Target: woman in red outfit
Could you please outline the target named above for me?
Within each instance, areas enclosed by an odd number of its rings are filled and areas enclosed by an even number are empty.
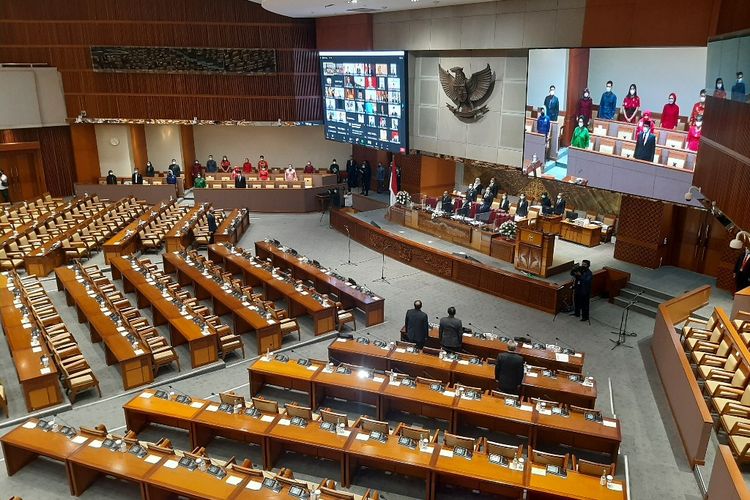
[[[723,98],[726,98],[726,91],[724,87],[723,81],[724,80],[720,77],[716,79],[715,85],[715,89],[713,93],[713,97],[725,99]]]
[[[223,156],[222,160],[220,164],[220,170],[223,172],[230,172],[231,170],[231,164],[228,159],[227,156]]]
[[[584,118],[584,126],[588,126],[589,123],[592,117],[592,108],[593,102],[590,96],[589,88],[585,88],[583,92],[582,98],[578,101],[577,107],[576,116]]]
[[[670,93],[668,97],[668,103],[664,105],[661,117],[661,127],[667,129],[674,129],[679,121],[679,107],[676,103],[676,93]]]
[[[643,131],[645,122],[654,123],[652,119],[652,114],[650,110],[646,110],[643,114],[637,125],[636,132],[636,138],[641,135]],[[652,131],[654,130],[650,127],[649,127]]]
[[[700,97],[698,102],[694,104],[690,117],[689,121],[689,125],[694,125],[698,116],[703,116],[705,109],[706,90],[702,89],[700,93]]]
[[[686,142],[686,146],[688,150],[694,151],[698,151],[700,142],[700,139],[702,135],[702,122],[703,118],[702,115],[698,115],[693,125],[690,126]]]
[[[253,172],[253,168],[251,163],[249,160],[249,158],[245,158],[244,161],[242,169],[244,173],[251,173]]]
[[[267,181],[270,177],[270,173],[266,165],[262,165],[259,171],[259,179],[263,181]]]
[[[624,99],[621,111],[626,122],[632,123],[636,122],[637,115],[641,105],[640,99],[637,93],[637,86],[633,82],[630,86],[628,95]]]

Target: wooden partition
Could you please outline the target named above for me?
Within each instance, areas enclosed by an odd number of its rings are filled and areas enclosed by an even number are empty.
[[[76,195],[81,195],[84,193],[91,195],[95,194],[104,199],[118,199],[128,196],[133,196],[139,200],[143,200],[147,203],[153,205],[164,201],[168,201],[171,197],[177,199],[177,189],[175,185],[168,184],[158,185],[149,185],[143,184],[139,185],[125,184],[110,185],[106,184],[82,184],[76,183],[74,187]]]
[[[745,483],[744,477],[735,460],[729,447],[725,445],[719,445],[714,462],[708,485],[708,490],[706,494],[706,500],[744,500],[750,498],[750,491]]]
[[[407,239],[375,227],[340,210],[332,210],[330,215],[331,225],[337,230],[345,232],[345,227],[349,229],[352,239],[370,248],[418,269],[489,294],[553,314],[559,311],[564,301],[571,303],[570,281],[560,284],[526,277],[520,274],[505,271],[462,258]]]
[[[661,304],[658,309],[651,345],[654,360],[691,467],[704,464],[706,451],[712,430],[713,420],[680,342],[680,337],[674,325],[686,320],[692,312],[708,304],[711,287],[706,285]]]

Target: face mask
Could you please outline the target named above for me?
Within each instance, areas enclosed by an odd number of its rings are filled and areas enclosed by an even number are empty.
[[[700,98],[700,102],[703,103],[704,103],[706,98],[705,96],[701,96]]]
[[[744,78],[740,77],[736,80],[739,82],[737,83],[742,82],[743,79]]]
[[[696,121],[696,126],[697,128],[701,128],[702,124],[702,121]]]
[[[629,93],[631,94],[629,95],[635,95],[635,89],[630,89]]]
[[[589,93],[587,92],[585,93],[584,94],[584,98],[588,98],[589,97]]]
[[[720,83],[718,85],[717,83],[717,88],[719,89],[723,89],[723,85],[724,84]]]
[[[643,131],[644,135],[648,135],[649,131],[649,128],[648,127],[644,127]]]
[[[555,91],[554,90],[550,90],[549,94],[553,96],[555,93]]]
[[[606,89],[607,92],[610,92],[612,88],[611,86],[607,86]]]
[[[580,122],[579,120],[578,125],[579,127],[583,127],[584,126],[583,122]]]

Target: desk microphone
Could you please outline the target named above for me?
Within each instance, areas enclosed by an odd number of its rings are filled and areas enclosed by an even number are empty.
[[[533,337],[531,334],[527,333],[526,332],[526,336],[527,338],[545,346],[545,349],[547,343],[541,339],[536,337]],[[532,342],[531,342],[529,343],[534,343]]]
[[[576,350],[573,346],[566,342],[562,341],[559,337],[555,337],[555,340],[560,343],[572,350],[574,354],[576,351]]]
[[[59,414],[53,414],[51,423],[54,425],[55,422],[59,420],[65,426],[75,429],[75,427],[70,425],[68,422],[61,418]]]
[[[493,333],[497,334],[494,330],[498,331],[504,336],[508,338],[512,338],[506,332],[501,329],[496,325],[493,325]]]
[[[386,345],[390,344],[389,343],[379,336],[373,335],[368,331],[366,333],[367,336],[371,336],[372,337],[377,341],[379,341],[385,344]]]
[[[171,385],[166,386],[172,391],[185,398],[185,404],[189,404],[193,401],[192,400],[188,395],[178,390],[173,386]]]

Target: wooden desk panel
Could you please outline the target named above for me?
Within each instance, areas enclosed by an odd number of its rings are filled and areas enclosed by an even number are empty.
[[[564,240],[579,244],[584,246],[591,247],[598,246],[601,241],[601,226],[595,225],[583,226],[566,221],[561,222],[561,229],[560,238]]]
[[[165,251],[169,253],[183,250],[190,246],[194,239],[193,230],[201,218],[211,207],[211,205],[203,205],[196,202],[195,206],[186,213],[167,233],[164,238],[165,246]]]
[[[149,424],[154,423],[187,430],[191,428],[190,423],[192,419],[198,415],[205,406],[209,404],[208,400],[194,399],[191,404],[183,404],[171,399],[167,400],[159,398],[153,396],[156,391],[148,388],[140,393],[123,406],[127,428],[137,433]]]
[[[477,490],[484,494],[501,495],[505,497],[520,497],[525,490],[526,482],[526,476],[525,471],[517,471],[490,462],[487,453],[475,452],[471,459],[452,455],[452,449],[449,457],[440,453],[443,445],[436,445],[437,453],[433,465],[433,474],[430,489],[429,498],[436,498],[437,486],[441,484],[448,484],[457,485],[470,490]]]
[[[265,385],[274,385],[279,387],[301,391],[311,396],[313,392],[312,381],[316,374],[322,368],[319,366],[306,367],[299,364],[294,360],[285,361],[280,361],[272,357],[260,356],[248,369],[250,385],[250,396],[256,396]]]
[[[225,243],[236,244],[245,232],[250,227],[249,213],[245,208],[240,209],[235,208],[227,215],[217,229],[214,235],[214,241],[217,243]]]
[[[335,185],[327,186],[303,188],[291,188],[283,189],[279,188],[241,189],[215,188],[197,189],[193,191],[196,204],[210,203],[216,207],[224,209],[245,208],[252,212],[279,213],[302,213],[319,211],[320,207],[316,195],[321,194],[327,194],[329,189],[334,188]],[[262,185],[274,183],[268,182],[262,181]],[[343,192],[340,188],[339,192]]]

